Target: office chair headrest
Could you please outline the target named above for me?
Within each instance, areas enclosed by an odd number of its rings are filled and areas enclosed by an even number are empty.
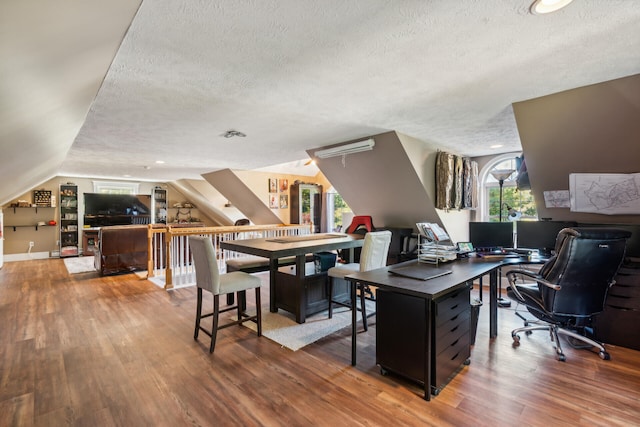
[[[605,240],[609,240],[628,239],[633,234],[626,230],[604,227],[573,227],[571,228],[563,228],[558,234],[555,247],[555,252],[558,253],[565,239],[570,236],[578,237],[582,239]]]
[[[576,227],[572,229],[577,232],[579,237],[585,239],[604,239],[608,240],[623,239],[628,239],[632,234],[631,232],[626,230],[614,228],[604,227]]]

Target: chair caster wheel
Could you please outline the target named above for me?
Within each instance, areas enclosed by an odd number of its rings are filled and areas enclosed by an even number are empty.
[[[563,362],[567,361],[566,360],[566,356],[564,354],[561,354],[557,355],[557,360]]]
[[[529,330],[528,330],[526,331],[525,332],[526,335],[531,335],[533,331]]]
[[[384,368],[380,368],[380,373],[383,377],[384,376],[388,375],[388,371],[385,369]]]
[[[520,344],[520,339],[519,335],[515,334],[517,335],[512,335],[513,341],[512,345],[515,347],[519,346]]]
[[[600,358],[604,360],[610,360],[611,358],[609,353],[605,351],[600,351],[599,354]]]

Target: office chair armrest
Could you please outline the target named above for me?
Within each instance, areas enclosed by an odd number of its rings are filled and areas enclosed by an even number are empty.
[[[524,270],[515,270],[507,272],[507,280],[509,280],[509,284],[514,290],[514,292],[518,293],[516,286],[516,276],[523,276],[528,277],[545,286],[554,290],[559,291],[561,286],[555,283],[550,282],[538,274],[530,271]]]

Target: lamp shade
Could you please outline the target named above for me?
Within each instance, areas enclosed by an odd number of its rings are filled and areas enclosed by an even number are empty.
[[[490,172],[490,173],[495,179],[499,181],[503,181],[509,178],[515,171],[514,169],[495,169]]]

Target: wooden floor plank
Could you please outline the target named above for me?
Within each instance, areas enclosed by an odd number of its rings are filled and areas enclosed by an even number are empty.
[[[350,328],[343,329],[294,353],[242,326],[221,330],[214,355],[208,354],[209,338],[201,333],[198,341],[193,340],[196,292],[192,287],[168,292],[133,274],[100,278],[95,272],[69,276],[61,259],[6,262],[0,273],[0,426],[85,425],[304,426],[407,426],[608,425],[640,425],[640,352],[608,345],[613,360],[603,361],[595,354],[565,346],[566,363],[555,361],[553,346],[545,331],[522,337],[521,345],[514,349],[509,331],[522,323],[512,309],[499,309],[499,337],[488,339],[488,307],[481,307],[476,343],[472,348],[471,360],[431,402],[423,401],[421,386],[392,375],[382,376],[375,362],[375,316],[370,319],[370,331],[358,333],[358,366],[350,366]],[[262,287],[262,300],[268,300],[268,287]],[[210,297],[205,297],[205,305],[212,303]]]

